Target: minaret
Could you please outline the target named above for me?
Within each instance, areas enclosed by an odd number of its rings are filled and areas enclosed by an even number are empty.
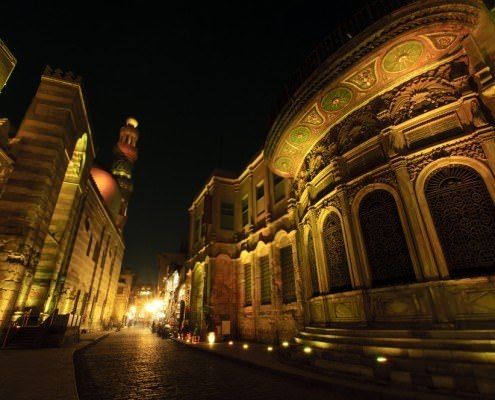
[[[119,140],[114,148],[114,159],[112,167],[112,173],[117,181],[121,191],[122,196],[119,214],[117,217],[117,225],[121,231],[124,227],[127,219],[127,209],[129,201],[133,191],[132,172],[133,166],[137,158],[137,142],[139,138],[138,121],[133,118],[127,118],[125,126],[121,127]]]

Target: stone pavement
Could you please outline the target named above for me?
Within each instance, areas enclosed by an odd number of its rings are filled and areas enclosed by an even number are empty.
[[[75,378],[73,358],[74,352],[107,336],[109,332],[96,332],[92,333],[81,334],[81,338],[78,343],[58,348],[28,349],[23,350],[15,349],[0,350],[0,399],[23,400],[78,400]]]
[[[426,392],[413,392],[403,388],[377,382],[370,382],[364,381],[359,378],[354,378],[348,375],[325,375],[311,371],[310,369],[305,369],[290,365],[279,360],[277,354],[278,346],[272,346],[273,350],[267,351],[270,345],[240,341],[235,341],[231,346],[227,343],[221,343],[209,344],[204,342],[194,344],[175,339],[174,340],[190,348],[208,352],[217,356],[229,359],[244,364],[299,380],[305,381],[312,384],[337,387],[344,391],[347,389],[359,392],[366,393],[365,397],[360,398],[401,399],[420,399],[443,400],[452,399],[452,396]],[[244,344],[248,345],[247,349],[243,348]]]

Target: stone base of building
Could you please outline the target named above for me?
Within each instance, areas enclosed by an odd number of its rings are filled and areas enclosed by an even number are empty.
[[[495,395],[495,330],[446,330],[350,329],[322,328],[307,327],[295,337],[296,344],[284,354],[286,360],[305,365],[327,374],[345,374],[368,380],[377,380],[387,384],[406,385],[414,389],[452,392],[477,395]],[[304,351],[305,347],[311,347],[311,352]]]

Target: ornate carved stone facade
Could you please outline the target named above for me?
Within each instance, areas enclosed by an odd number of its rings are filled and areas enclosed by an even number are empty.
[[[435,0],[411,2],[374,26],[375,32],[368,30],[365,37],[357,35],[335,54],[329,56],[297,92],[299,97],[283,110],[273,126],[265,148],[268,163],[274,172],[293,179],[293,188],[302,274],[303,307],[306,327],[295,339],[299,343],[344,353],[342,343],[347,343],[348,351],[371,356],[386,354],[392,361],[389,379],[415,385],[414,371],[407,369],[405,360],[422,358],[403,349],[413,348],[401,334],[438,338],[437,346],[448,350],[452,345],[448,338],[455,338],[455,346],[463,346],[475,372],[482,355],[469,341],[479,327],[487,330],[481,340],[489,340],[493,332],[495,277],[495,78],[495,45],[490,36],[495,34],[493,17],[480,0],[442,2]],[[447,360],[438,353],[425,351],[428,357],[445,366],[450,388],[464,389],[452,366],[467,360],[454,354]],[[470,381],[480,393],[494,393],[495,382],[483,382],[474,376]],[[375,370],[366,370],[364,356],[360,366],[348,367],[375,377]],[[422,350],[432,346],[429,340],[421,339],[415,347]],[[494,346],[488,346],[484,351],[495,354]],[[341,275],[344,264],[348,275]]]

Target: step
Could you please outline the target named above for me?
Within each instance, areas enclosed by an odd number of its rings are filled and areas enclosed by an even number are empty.
[[[445,339],[482,339],[480,340],[488,339],[495,340],[495,330],[491,329],[470,330],[452,329],[411,330],[407,329],[374,329],[364,328],[358,329],[336,328],[325,328],[308,326],[304,328],[303,332],[328,335],[363,337],[371,337],[418,338]]]
[[[444,349],[455,350],[488,351],[495,351],[495,339],[471,339],[431,338],[427,337],[423,338],[403,337],[375,337],[353,336],[338,334],[324,334],[308,332],[300,332],[297,336],[306,340],[312,340],[321,342],[344,343],[356,343],[364,345],[377,346],[392,346],[402,348],[430,348],[434,349],[440,347]]]
[[[400,385],[405,384],[412,387],[422,388],[426,390],[455,391],[467,394],[495,394],[495,364],[485,363],[478,363],[456,362],[441,360],[430,360],[422,358],[415,359],[392,356],[387,356],[388,360],[385,364],[378,363],[375,357],[366,354],[350,353],[344,351],[324,350],[314,347],[310,356],[302,352],[302,346],[292,346],[288,356],[291,360],[316,369],[326,374],[333,373],[350,375],[366,379],[380,380]]]

